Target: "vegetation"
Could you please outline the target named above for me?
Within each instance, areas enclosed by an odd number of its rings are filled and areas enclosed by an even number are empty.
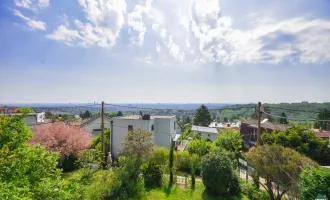
[[[262,141],[266,144],[278,144],[296,150],[296,151],[309,157],[321,164],[330,165],[330,148],[327,147],[329,141],[316,137],[313,131],[307,130],[301,127],[293,127],[282,131],[275,130],[271,133],[266,133],[262,134]]]
[[[39,144],[43,146],[48,150],[59,153],[61,159],[60,160],[62,166],[65,171],[72,170],[74,169],[74,163],[80,153],[90,146],[90,138],[87,131],[74,126],[67,125],[64,123],[55,123],[50,125],[45,125],[35,128],[33,138],[27,143],[32,144]]]
[[[207,107],[203,104],[196,110],[196,112],[193,120],[193,124],[196,125],[209,127],[207,126],[212,122],[212,118],[210,113]]]
[[[83,113],[81,113],[79,114],[80,118],[84,119],[89,118],[91,118],[91,112],[90,114],[89,110],[87,110]]]
[[[317,121],[316,123],[315,121],[314,127],[317,128],[321,128],[323,130],[330,130],[330,121]],[[327,109],[325,109],[317,115],[317,119],[320,120],[329,120],[330,118],[330,111]]]
[[[216,136],[215,145],[225,150],[233,152],[235,154],[236,158],[238,158],[242,149],[242,140],[240,132],[233,130],[229,129],[222,132]]]
[[[311,166],[316,165],[313,161],[293,150],[288,148],[283,147],[279,145],[266,145],[258,147],[253,151],[246,153],[245,156],[248,162],[256,171],[261,177],[265,178],[266,183],[262,183],[262,182],[258,180],[260,185],[267,191],[271,200],[280,200],[285,193],[290,190],[293,191],[297,191],[298,183],[300,174],[307,166]],[[272,186],[272,182],[277,184],[276,190],[273,190]]]
[[[150,188],[156,188],[161,186],[162,180],[162,174],[161,167],[153,162],[149,162],[143,167],[142,171],[142,175],[144,180],[145,187]]]
[[[169,161],[169,169],[170,175],[169,182],[169,186],[172,186],[174,182],[173,171],[174,155],[174,141],[171,140],[170,146]]]
[[[283,111],[281,114],[281,118],[279,119],[279,123],[282,124],[289,124],[288,119],[287,121],[287,116]]]
[[[191,154],[196,154],[200,156],[201,157],[205,155],[211,151],[215,147],[213,143],[205,140],[199,139],[195,139],[190,142],[188,148],[188,152]]]
[[[329,200],[330,196],[330,171],[329,169],[317,168],[308,168],[301,173],[300,178],[301,178],[299,186],[302,200],[303,199],[315,199],[315,198],[318,194],[325,195],[326,195]]]
[[[239,194],[240,190],[239,184],[238,182],[238,178],[233,170],[232,165],[231,159],[229,158],[227,154],[220,150],[216,150],[206,155],[202,158],[202,162],[201,171],[202,179],[208,193],[214,195],[228,195]]]

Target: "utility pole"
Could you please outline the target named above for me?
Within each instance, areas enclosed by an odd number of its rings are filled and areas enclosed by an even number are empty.
[[[104,138],[104,101],[102,101],[101,116],[101,127],[102,143],[102,157],[103,167],[105,167],[106,162],[105,158],[106,160],[105,146],[104,141],[105,143]]]
[[[261,102],[258,102],[257,116],[258,120],[257,136],[257,146],[258,146],[262,144],[261,137]]]

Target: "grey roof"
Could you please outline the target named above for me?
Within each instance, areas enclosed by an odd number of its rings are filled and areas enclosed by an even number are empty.
[[[126,116],[114,117],[114,119],[121,119],[136,120],[142,120],[142,117],[139,115],[130,115]],[[160,118],[165,119],[169,119],[177,117],[175,116],[150,116],[150,119],[158,119]]]
[[[83,122],[80,126],[80,128],[81,128],[88,124],[92,122],[102,116],[99,114],[97,115],[96,115],[89,119]],[[105,120],[106,119],[110,120],[112,118],[110,117],[105,116]]]
[[[209,133],[217,134],[218,132],[216,128],[205,127],[201,126],[197,126],[193,125],[191,130],[193,131],[197,131]]]
[[[261,127],[265,129],[278,130],[284,130],[288,128],[289,128],[289,126],[284,124],[275,123],[269,122],[268,121],[264,123],[261,123]],[[248,125],[248,127],[257,128],[258,126],[258,121],[256,120],[246,120],[248,121],[244,121],[243,120],[242,125],[243,123]]]

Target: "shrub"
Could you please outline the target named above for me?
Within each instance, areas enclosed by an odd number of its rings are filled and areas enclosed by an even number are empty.
[[[330,196],[330,170],[326,169],[318,168],[311,168],[304,170],[300,176],[300,191],[302,199],[309,199],[313,197],[316,197],[319,192],[322,195],[326,195],[329,200]]]
[[[168,161],[169,154],[169,150],[163,147],[158,147],[152,152],[150,160],[157,165],[166,165]]]
[[[241,193],[247,196],[249,200],[267,200],[269,199],[269,195],[264,191],[259,190],[255,188],[255,187],[250,184],[245,182],[244,180],[240,180],[240,183]]]
[[[200,175],[201,167],[201,158],[196,154],[191,155],[186,151],[182,151],[184,152],[176,152],[176,166],[178,170],[183,171],[187,173],[191,173],[191,162],[193,162],[194,166],[195,173],[196,175]]]
[[[223,151],[218,150],[210,153],[206,155],[202,158],[202,163],[201,170],[202,180],[207,192],[213,195],[228,195],[237,190],[237,178],[233,172],[232,163],[227,153]]]
[[[161,167],[156,165],[155,163],[151,162],[150,161],[147,165],[143,166],[142,171],[142,173],[144,181],[145,186],[150,188],[157,187],[161,186],[162,174]]]

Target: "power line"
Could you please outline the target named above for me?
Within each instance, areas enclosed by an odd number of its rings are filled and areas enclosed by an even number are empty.
[[[261,112],[269,116],[271,116],[277,118],[286,119],[294,121],[311,121],[326,122],[330,122],[330,118],[329,120],[325,120],[309,119],[298,119],[286,117],[285,117],[274,115],[263,111]]]

